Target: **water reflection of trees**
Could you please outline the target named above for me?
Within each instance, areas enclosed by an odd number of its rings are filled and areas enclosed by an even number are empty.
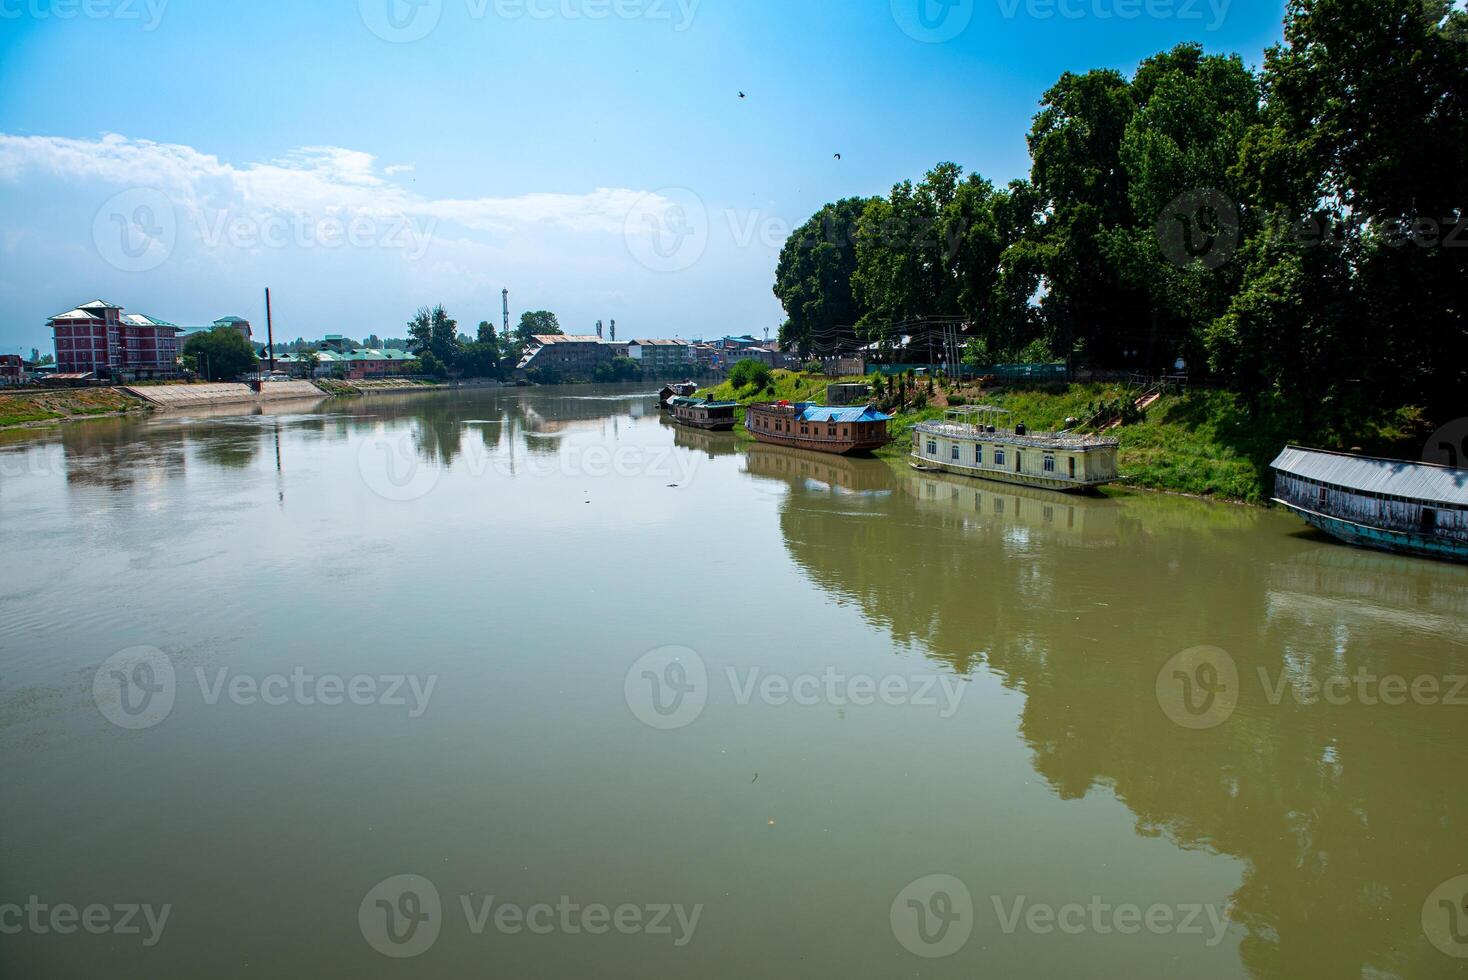
[[[1230,915],[1248,931],[1240,953],[1251,976],[1449,976],[1455,964],[1427,945],[1420,923],[1421,903],[1438,883],[1468,869],[1461,845],[1462,812],[1468,803],[1462,707],[1269,704],[1256,672],[1285,670],[1413,676],[1468,673],[1462,623],[1468,620],[1468,570],[1299,541],[1263,512],[1164,498],[1090,501],[972,481],[889,471],[896,493],[887,498],[831,495],[797,472],[777,474],[793,487],[779,519],[790,554],[822,588],[858,602],[870,621],[960,673],[985,666],[1026,697],[1020,729],[1038,771],[1062,798],[1077,799],[1102,786],[1137,815],[1136,832],[1240,858],[1248,865]],[[1244,680],[1240,708],[1227,723],[1212,731],[1188,732],[1170,723],[1155,699],[1157,671],[1172,654],[1205,642],[1229,648]]]

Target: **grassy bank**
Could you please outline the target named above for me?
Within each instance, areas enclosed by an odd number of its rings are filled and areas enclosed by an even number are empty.
[[[1120,443],[1120,469],[1128,485],[1254,503],[1267,502],[1274,481],[1268,466],[1286,444],[1297,443],[1332,449],[1361,448],[1370,453],[1417,458],[1423,436],[1421,423],[1410,411],[1384,412],[1377,418],[1361,419],[1354,432],[1313,432],[1300,418],[1279,410],[1251,414],[1243,399],[1231,392],[1197,389],[1182,395],[1167,395],[1148,409],[1144,420],[1111,431]],[[1061,390],[965,390],[961,398],[1007,409],[1033,429],[1054,430],[1064,428],[1067,417],[1087,418],[1093,405],[1127,397],[1124,385],[1071,385]],[[773,390],[734,389],[727,383],[713,390],[715,397],[747,403],[780,399],[822,402],[829,379],[782,371],[774,373]],[[897,413],[891,428],[895,441],[878,455],[905,459],[911,448],[911,429],[921,421],[942,416],[946,399],[939,388],[938,406]]]
[[[8,428],[132,413],[145,413],[150,410],[147,404],[111,388],[87,388],[16,394],[0,394],[0,428]]]

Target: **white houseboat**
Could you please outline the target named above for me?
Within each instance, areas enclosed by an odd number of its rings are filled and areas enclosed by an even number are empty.
[[[1347,543],[1383,550],[1464,561],[1468,559],[1468,469],[1323,451],[1290,446],[1271,465],[1276,472],[1275,502],[1294,512],[1311,525]]]
[[[1103,436],[1030,432],[1023,423],[1011,426],[1012,413],[993,407],[968,407],[948,411],[944,420],[921,423],[913,429],[913,467],[922,470],[935,470],[1021,485],[1064,491],[1083,491],[1117,481],[1119,441]]]

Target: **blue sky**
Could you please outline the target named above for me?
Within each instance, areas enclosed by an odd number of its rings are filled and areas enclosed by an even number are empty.
[[[1001,183],[1029,171],[1024,137],[1043,91],[1063,72],[1110,66],[1129,72],[1141,58],[1190,39],[1256,64],[1279,36],[1284,0],[443,0],[248,0],[0,0],[0,348],[51,348],[45,318],[96,297],[188,326],[240,314],[263,328],[263,287],[272,286],[279,335],[398,335],[417,306],[442,301],[465,329],[499,314],[501,288],[511,289],[511,310],[553,309],[569,332],[589,332],[597,319],[617,319],[619,336],[711,336],[776,329],[783,316],[769,289],[782,239],[827,200],[880,193],[946,159]]]

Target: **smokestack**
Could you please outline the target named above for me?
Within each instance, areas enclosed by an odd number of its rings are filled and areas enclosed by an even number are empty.
[[[610,340],[615,342],[616,338],[616,322],[614,319],[610,321]]]
[[[596,323],[596,335],[599,340],[603,338],[603,322],[599,319]]]

